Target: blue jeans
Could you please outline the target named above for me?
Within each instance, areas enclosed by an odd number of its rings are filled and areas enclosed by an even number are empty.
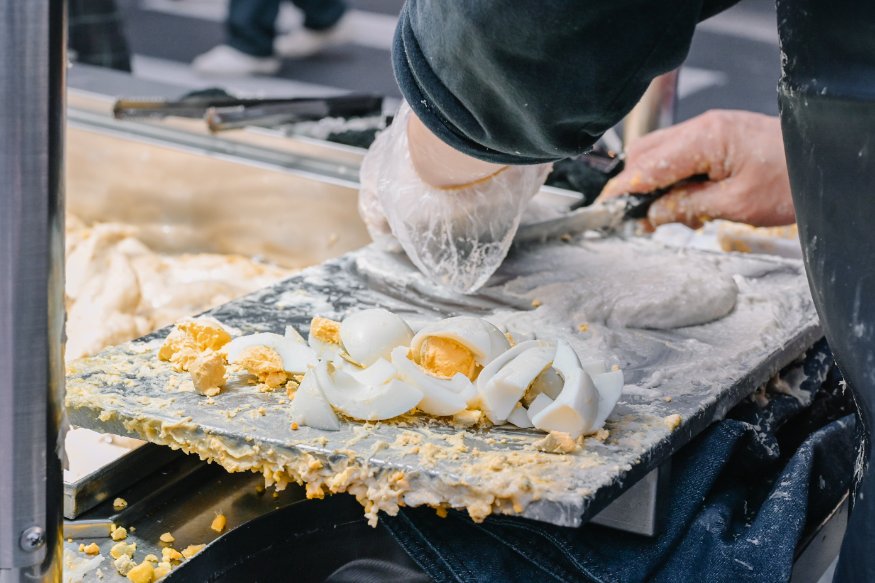
[[[382,519],[397,541],[430,577],[439,582],[587,581],[606,582],[656,581],[661,582],[696,581],[743,583],[784,582],[790,577],[796,546],[806,529],[824,518],[848,489],[853,472],[855,419],[825,343],[818,345],[802,365],[810,380],[802,388],[814,394],[813,405],[806,408],[791,396],[776,396],[765,409],[745,402],[674,456],[667,523],[658,536],[649,538],[592,525],[575,528],[558,527],[519,518],[493,517],[478,525],[457,511],[442,520],[430,509],[404,509],[397,517]],[[832,388],[829,398],[821,386],[826,367],[831,370],[824,386]]]
[[[276,34],[275,25],[279,11],[281,0],[231,0],[226,25],[228,44],[237,50],[256,57],[267,57],[273,55],[273,42]],[[347,10],[343,0],[291,0],[304,14],[304,27],[313,30],[324,30],[333,27]]]

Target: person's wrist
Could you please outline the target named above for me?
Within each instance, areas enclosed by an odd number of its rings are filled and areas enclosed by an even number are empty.
[[[445,190],[458,190],[474,186],[488,181],[505,170],[508,166],[482,161],[456,150],[438,138],[411,112],[406,129],[411,160],[414,169],[422,181],[433,187]]]

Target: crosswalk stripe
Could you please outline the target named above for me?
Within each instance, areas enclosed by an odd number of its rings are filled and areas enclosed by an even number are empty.
[[[259,76],[243,77],[220,77],[202,76],[193,71],[188,64],[144,55],[135,54],[132,58],[133,75],[139,78],[166,83],[189,89],[199,89],[215,86],[219,86],[238,96],[256,97],[323,96],[333,95],[344,92],[339,88],[274,77]]]

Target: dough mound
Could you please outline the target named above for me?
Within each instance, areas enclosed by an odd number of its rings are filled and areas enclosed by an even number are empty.
[[[703,324],[725,317],[734,309],[737,300],[738,288],[732,277],[704,261],[692,265],[688,262],[682,264],[676,261],[651,262],[639,269],[623,269],[600,281],[588,281],[588,294],[584,295],[583,311],[591,321],[601,321],[612,327],[655,329],[670,329]]]

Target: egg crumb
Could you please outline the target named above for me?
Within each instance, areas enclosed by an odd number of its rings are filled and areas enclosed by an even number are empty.
[[[446,507],[444,506],[438,506],[436,509],[436,515],[441,518],[446,518],[448,515],[448,511]]]
[[[225,384],[225,376],[226,372],[225,359],[221,354],[212,351],[208,351],[198,355],[190,365],[189,370],[195,388],[198,393],[207,396],[217,396],[221,391],[221,386]]]
[[[114,567],[120,575],[125,576],[136,566],[136,563],[132,560],[130,556],[126,555],[122,555],[113,562]]]
[[[227,523],[227,519],[225,515],[220,513],[221,514],[216,515],[211,524],[210,527],[214,532],[221,533],[225,528]]]
[[[123,527],[117,527],[111,531],[110,535],[113,541],[121,541],[127,539],[127,530]]]
[[[471,427],[477,424],[480,420],[482,416],[482,411],[478,410],[470,410],[466,409],[453,415],[453,422],[463,427]]]
[[[414,355],[416,362],[429,373],[434,376],[447,379],[452,378],[456,373],[461,373],[473,381],[476,377],[478,372],[478,365],[474,354],[471,350],[455,340],[448,338],[436,336],[430,336],[423,341],[418,354]]]
[[[144,561],[141,563],[131,568],[127,574],[127,578],[134,583],[152,583],[154,580],[154,567],[150,561]]]
[[[165,340],[158,353],[159,360],[170,361],[174,365],[174,369],[181,372],[187,370],[201,352],[208,351],[218,351],[231,340],[230,334],[217,322],[208,318],[199,318],[184,321],[177,324]]]
[[[154,579],[157,581],[167,576],[171,572],[172,568],[171,564],[167,562],[161,562],[155,567],[154,574]]]
[[[159,538],[160,541],[166,543],[171,543],[175,542],[175,538],[170,532],[166,532],[162,534],[161,534]]]
[[[113,502],[113,509],[118,511],[121,510],[125,509],[128,505],[128,503],[125,499],[121,498],[116,498]]]
[[[164,562],[181,561],[183,556],[180,552],[175,549],[171,547],[166,547],[162,549],[162,557]]]
[[[80,549],[86,554],[91,555],[96,555],[100,553],[100,549],[98,545],[92,542],[86,546],[84,546]]]
[[[136,543],[130,543],[120,542],[112,546],[110,551],[110,555],[113,559],[117,559],[121,557],[126,555],[132,557],[136,549]]]
[[[589,327],[588,323],[583,322],[585,323],[580,323],[578,326],[578,331],[582,333],[585,333],[589,331]]]
[[[298,430],[299,428],[299,426],[297,422],[292,422],[290,426],[291,429],[294,430]]]
[[[577,450],[579,446],[576,440],[572,439],[568,433],[559,431],[551,431],[544,437],[536,441],[532,444],[537,450],[549,453],[566,454]]]
[[[242,351],[237,363],[249,373],[255,376],[259,382],[265,385],[271,390],[285,384],[287,380],[287,374],[284,369],[282,358],[274,349],[266,346],[252,346]]]
[[[531,301],[531,304],[532,308],[537,308],[543,305],[543,302],[539,299],[536,298]]]
[[[150,561],[148,562],[158,563],[159,559],[156,555],[152,554],[149,554],[144,557],[144,561]]]
[[[680,426],[682,419],[679,414],[672,414],[664,418],[664,422],[666,426],[670,431],[674,431]]]
[[[198,544],[194,545],[190,545],[181,551],[182,556],[188,559],[192,558],[194,556],[198,553],[205,548],[206,544]]]
[[[316,316],[311,320],[310,331],[311,336],[323,342],[331,344],[341,345],[340,331],[341,323],[324,317]]]

